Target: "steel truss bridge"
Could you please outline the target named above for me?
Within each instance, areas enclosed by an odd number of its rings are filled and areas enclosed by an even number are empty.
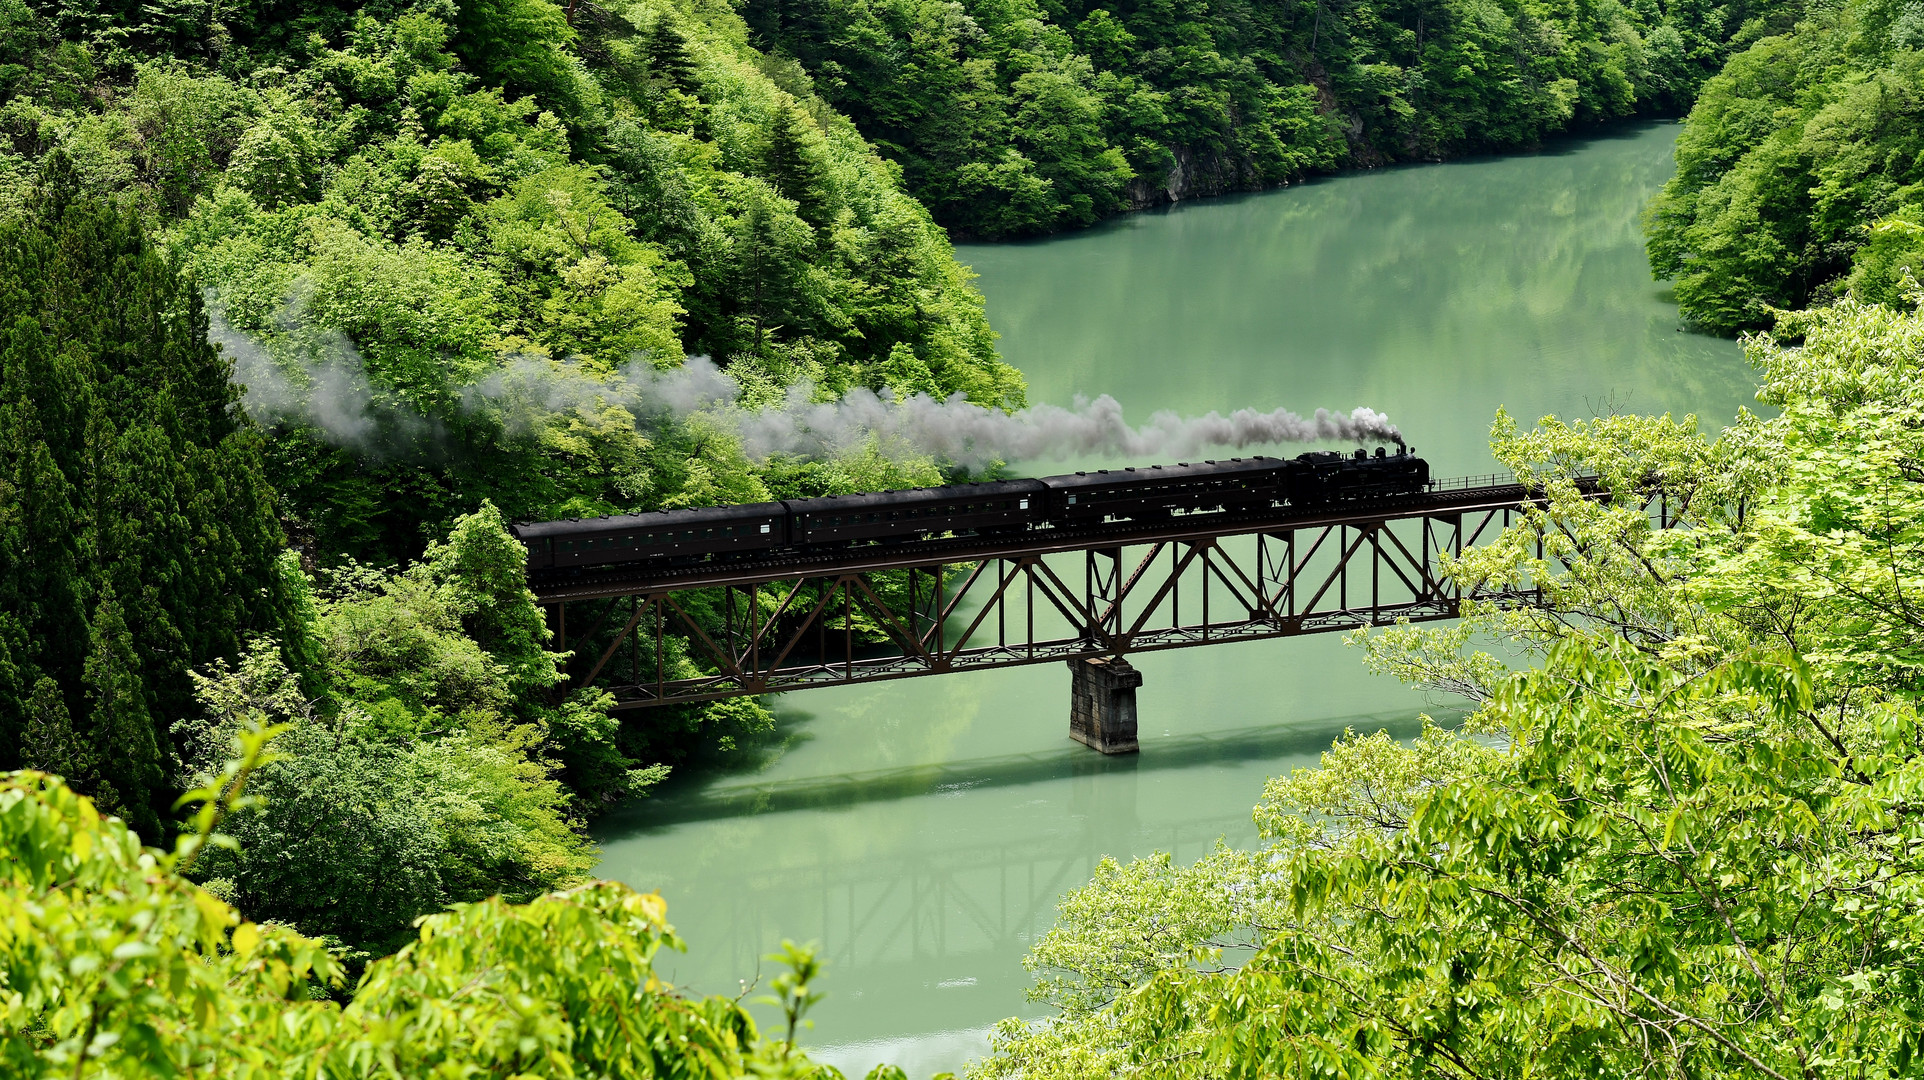
[[[1479,588],[1467,594],[1439,574],[1439,558],[1493,538],[1544,495],[1502,476],[1442,480],[1421,494],[1319,508],[1278,508],[1255,514],[1198,513],[1161,520],[959,537],[678,565],[631,564],[530,576],[562,650],[577,649],[570,671],[577,684],[602,682],[628,710],[808,688],[1348,630],[1360,627],[1451,619],[1468,600],[1521,605],[1540,601],[1536,586]],[[682,637],[700,675],[678,660],[672,637]]]

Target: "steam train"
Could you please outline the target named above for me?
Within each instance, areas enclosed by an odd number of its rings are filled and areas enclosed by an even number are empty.
[[[1420,492],[1429,485],[1429,464],[1402,447],[1394,455],[1379,447],[1373,456],[1360,449],[1351,454],[1320,450],[1288,459],[1258,457],[1084,472],[1032,479],[1000,480],[938,487],[514,525],[512,531],[528,550],[531,571],[659,560],[690,562],[770,552],[910,541],[937,535],[1014,533],[1045,526],[1082,527],[1107,522],[1146,522],[1202,512],[1248,513],[1280,506],[1307,507]]]

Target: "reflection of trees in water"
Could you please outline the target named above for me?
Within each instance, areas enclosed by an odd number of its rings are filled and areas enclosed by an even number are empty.
[[[1677,315],[1649,274],[1640,231],[1641,208],[1670,174],[1675,125],[1639,125],[1611,134],[1558,142],[1541,154],[1411,166],[1332,178],[1282,191],[1207,202],[1022,249],[964,248],[962,260],[976,263],[1007,358],[1026,371],[1034,400],[1065,400],[1072,393],[1111,392],[1130,410],[1223,408],[1249,404],[1364,404],[1387,411],[1425,450],[1464,460],[1440,468],[1477,471],[1487,422],[1498,403],[1529,420],[1546,411],[1579,412],[1582,395],[1624,391],[1630,408],[1654,412],[1702,409],[1725,421],[1748,396],[1752,378],[1732,342],[1679,333]],[[1171,369],[1208,376],[1172,382]],[[1420,434],[1446,420],[1454,431]]]

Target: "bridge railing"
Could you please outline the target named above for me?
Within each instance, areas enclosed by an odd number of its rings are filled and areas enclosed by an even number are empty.
[[[1513,472],[1494,473],[1434,479],[1430,481],[1426,490],[1430,492],[1444,492],[1514,486],[1524,483]],[[1580,485],[1598,480],[1597,473],[1584,471],[1569,476]]]
[[[1430,481],[1428,490],[1438,492],[1502,486],[1517,483],[1514,474],[1506,472],[1434,479]]]

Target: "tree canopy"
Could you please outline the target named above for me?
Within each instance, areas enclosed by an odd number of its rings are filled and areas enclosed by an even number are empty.
[[[170,722],[194,709],[191,669],[236,651],[244,633],[281,634],[294,621],[293,598],[275,562],[283,540],[263,462],[263,438],[239,410],[229,362],[207,341],[207,319],[198,294],[184,284],[132,214],[83,198],[66,155],[54,153],[32,215],[0,216],[0,495],[0,764],[34,763],[72,777],[134,826],[152,837],[172,806]]]
[[[1908,307],[1907,292],[1924,273],[1924,123],[1924,20],[1914,6],[1861,0],[1812,11],[1793,31],[1761,41],[1736,57],[1705,86],[1677,146],[1678,171],[1647,213],[1648,250],[1653,271],[1659,278],[1674,278],[1677,301],[1686,318],[1719,333],[1768,327],[1776,310],[1798,309],[1849,294],[1864,300]]]
[[[970,236],[992,238],[1083,226],[1127,208],[1288,182],[1307,174],[1529,145],[1574,127],[1633,114],[1681,110],[1732,50],[1790,26],[1803,5],[1770,0],[1705,3],[1331,2],[1060,3],[1053,0],[878,0],[751,0],[742,10],[758,44],[803,69],[787,85],[806,85],[849,116],[882,153],[901,165],[905,182],[943,224]]]
[[[143,847],[136,835],[54,777],[26,771],[0,777],[0,832],[10,856],[0,874],[1,1061],[10,1077],[217,1075],[226,1078],[449,1076],[502,1077],[638,1076],[711,1080],[743,1076],[829,1079],[840,1074],[808,1062],[789,1038],[766,1039],[739,1001],[683,995],[654,974],[653,959],[661,948],[680,949],[660,896],[598,881],[515,905],[493,897],[426,917],[400,952],[370,965],[344,1007],[317,991],[342,984],[346,972],[321,943],[274,924],[251,921],[182,875],[221,837],[213,829],[255,797],[245,793],[251,772],[271,759],[272,728],[244,731],[242,753],[196,795],[197,827],[168,850]],[[816,970],[807,952],[790,949],[790,1005],[819,995],[797,979]]]
[[[996,406],[1023,401],[1022,380],[997,358],[980,302],[942,233],[849,123],[800,85],[778,86],[731,14],[657,0],[568,12],[547,1],[154,7],[30,3],[1,6],[0,210],[29,204],[48,155],[60,151],[81,194],[130,204],[213,304],[215,336],[238,366],[247,407],[273,435],[265,461],[293,537],[323,562],[409,559],[487,497],[512,521],[767,498],[769,474],[716,432],[696,432],[603,386],[624,369],[644,380],[696,353],[712,356],[752,400],[776,400],[796,384],[826,395],[922,371],[932,390]],[[784,473],[812,494],[834,486],[832,470]]]

